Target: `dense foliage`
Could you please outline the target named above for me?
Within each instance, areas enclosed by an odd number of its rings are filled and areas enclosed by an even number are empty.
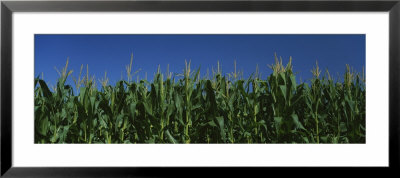
[[[312,71],[314,76],[309,83],[303,83],[297,84],[292,68],[291,61],[285,66],[276,58],[276,63],[270,66],[273,71],[266,80],[261,79],[258,72],[246,79],[241,78],[239,73],[233,72],[224,76],[219,69],[213,73],[211,77],[200,77],[199,70],[191,71],[189,62],[181,76],[174,76],[170,73],[164,74],[158,71],[151,82],[144,80],[132,81],[132,61],[126,68],[128,76],[126,80],[118,81],[115,86],[107,85],[108,81],[106,76],[101,81],[101,91],[95,87],[94,77],[89,78],[88,70],[86,76],[81,79],[82,68],[78,78],[75,82],[76,91],[80,92],[75,95],[72,86],[66,84],[66,79],[73,72],[67,70],[68,62],[61,72],[57,85],[51,91],[44,80],[37,77],[35,81],[35,143],[42,143],[365,143],[365,79],[352,71],[347,67],[342,82],[333,79],[327,70],[324,76],[320,76],[321,72],[317,65]]]

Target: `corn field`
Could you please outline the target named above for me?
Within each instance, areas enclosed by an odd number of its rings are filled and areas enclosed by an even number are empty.
[[[307,82],[297,83],[291,60],[285,65],[275,55],[275,64],[270,65],[272,72],[265,80],[261,78],[258,70],[245,80],[242,73],[236,71],[223,75],[219,67],[208,76],[200,77],[200,69],[192,70],[188,61],[182,74],[164,73],[159,69],[151,82],[143,79],[134,81],[134,77],[137,72],[132,70],[132,55],[131,62],[126,67],[127,79],[116,82],[115,86],[110,85],[107,76],[97,81],[94,77],[89,75],[88,65],[86,75],[82,77],[82,66],[78,78],[74,78],[75,86],[66,84],[67,77],[72,77],[72,70],[68,70],[68,59],[64,68],[59,72],[60,76],[56,85],[50,90],[47,83],[39,76],[35,78],[34,99],[35,143],[181,143],[343,143],[365,143],[366,101],[364,75],[353,71],[348,65],[344,66],[344,77],[334,79],[326,70],[322,75],[317,63],[312,70],[313,78]]]

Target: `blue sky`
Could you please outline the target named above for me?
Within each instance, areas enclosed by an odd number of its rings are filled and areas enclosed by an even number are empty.
[[[235,59],[237,63],[237,70],[243,70],[245,78],[254,72],[257,64],[264,79],[272,72],[267,65],[274,63],[274,53],[282,57],[284,65],[292,55],[293,70],[305,81],[312,77],[311,70],[317,60],[321,69],[328,69],[330,73],[342,75],[345,70],[345,65],[348,64],[356,70],[361,72],[365,62],[365,35],[266,35],[262,34],[256,35],[46,35],[36,34],[35,39],[35,77],[43,73],[44,80],[52,85],[56,84],[58,74],[54,68],[61,69],[65,64],[67,58],[69,57],[69,69],[73,70],[72,76],[78,77],[81,64],[89,65],[89,75],[95,75],[97,79],[103,78],[105,70],[112,84],[121,79],[121,74],[126,79],[125,66],[129,64],[131,53],[134,55],[133,70],[142,69],[138,74],[141,79],[145,77],[147,71],[147,77],[150,81],[159,64],[164,73],[168,63],[170,72],[181,73],[185,65],[185,60],[191,60],[192,68],[197,68],[201,66],[201,75],[205,75],[207,70],[217,66],[217,60],[221,63],[223,73],[233,72]],[[70,76],[68,83],[73,84]],[[82,74],[87,74],[85,69]]]

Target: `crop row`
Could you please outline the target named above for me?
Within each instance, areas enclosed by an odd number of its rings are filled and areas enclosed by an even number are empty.
[[[132,61],[126,68],[128,75],[128,79],[116,82],[115,86],[108,85],[108,79],[101,81],[101,90],[94,86],[94,78],[85,77],[79,78],[75,87],[79,92],[75,96],[73,86],[66,84],[66,80],[73,72],[67,70],[68,62],[61,72],[56,86],[51,91],[43,79],[35,78],[35,143],[365,143],[365,79],[347,66],[341,82],[333,79],[327,70],[323,76],[317,64],[312,71],[313,77],[309,83],[297,83],[292,67],[291,61],[285,66],[276,58],[276,63],[270,66],[273,71],[266,79],[261,79],[257,72],[246,79],[241,78],[236,71],[228,75],[224,75],[218,70],[209,78],[201,78],[198,70],[192,71],[188,62],[181,77],[175,77],[170,73],[164,74],[158,71],[151,82],[144,80],[133,82]]]

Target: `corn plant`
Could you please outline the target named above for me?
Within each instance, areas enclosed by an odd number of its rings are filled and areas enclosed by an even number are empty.
[[[216,70],[212,69],[212,74],[201,77],[199,69],[191,69],[191,62],[186,61],[182,74],[173,74],[167,69],[166,74],[162,72],[160,66],[151,81],[147,81],[147,73],[144,79],[139,78],[139,70],[133,71],[133,54],[129,64],[125,67],[127,76],[110,86],[106,71],[103,78],[97,80],[101,84],[97,88],[95,77],[89,74],[89,65],[86,66],[86,74],[82,74],[83,64],[77,78],[73,77],[75,86],[75,94],[73,87],[65,82],[74,72],[68,69],[68,59],[61,71],[56,68],[60,76],[52,91],[43,78],[35,77],[35,143],[192,143],[355,143],[365,143],[366,132],[365,121],[365,81],[364,74],[357,73],[347,65],[343,77],[334,79],[327,69],[323,75],[317,63],[312,71],[313,77],[309,82],[298,82],[293,71],[292,59],[284,66],[281,58],[275,55],[275,63],[269,66],[273,72],[263,79],[257,66],[255,72],[250,77],[244,78],[243,73],[236,70],[236,61],[234,65],[234,72],[223,74],[219,61]],[[136,74],[136,81],[132,80]]]

